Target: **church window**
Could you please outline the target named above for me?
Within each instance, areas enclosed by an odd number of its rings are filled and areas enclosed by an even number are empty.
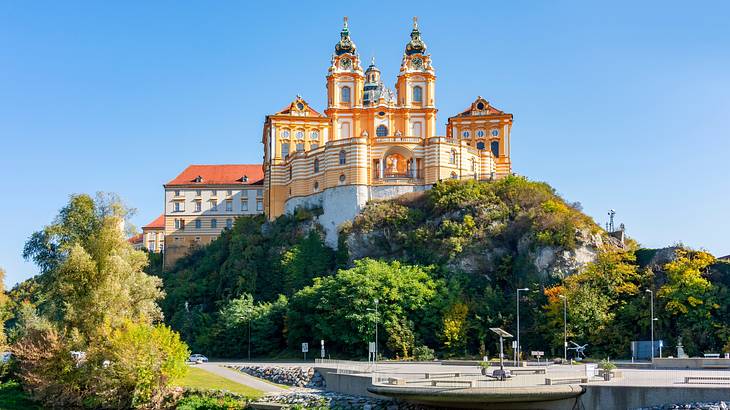
[[[212,219],[211,222],[211,228],[216,229],[217,227],[217,219]]]
[[[297,139],[303,139],[304,137],[304,132],[302,131],[297,131],[296,135]]]
[[[485,143],[482,141],[478,141],[480,142],[477,142],[476,146],[478,150],[484,150],[485,148]]]
[[[310,133],[310,137],[312,140],[316,140],[319,139],[319,132],[315,130]]]
[[[455,150],[451,150],[449,158],[449,163],[452,164],[456,164],[456,152]]]
[[[283,130],[281,134],[281,137],[287,139],[290,137],[290,131],[288,130]]]
[[[468,131],[463,131],[462,133],[462,137],[465,138],[469,138],[470,136],[470,132]]]
[[[290,148],[289,143],[282,143],[282,149],[281,147],[282,153],[282,157],[286,158],[289,154],[289,152]]]
[[[339,153],[339,165],[345,165],[347,161],[346,156],[346,152],[345,150],[341,150]]]
[[[342,173],[339,177],[339,181],[340,183],[344,183],[346,180],[346,176],[343,174]]]
[[[477,109],[480,110],[484,110],[485,106],[483,102],[479,102],[477,105]]]
[[[320,171],[320,163],[319,159],[315,159],[313,164],[314,172],[317,173]]]
[[[499,157],[499,141],[492,141],[491,144],[491,150],[494,157]]]
[[[385,125],[381,125],[377,127],[376,131],[376,135],[379,137],[384,137],[388,135],[388,129]]]
[[[296,150],[297,152],[304,151],[304,144],[302,143],[297,143],[296,146]]]
[[[494,138],[495,137],[499,136],[499,130],[497,129],[493,129],[491,130],[491,134]]]
[[[478,129],[476,133],[477,137],[482,138],[485,136],[485,131],[480,129],[479,131]]]
[[[343,86],[341,89],[341,101],[347,103],[351,102],[351,90],[349,86]]]
[[[423,90],[421,86],[414,86],[413,89],[413,101],[416,102],[422,102],[423,100]]]

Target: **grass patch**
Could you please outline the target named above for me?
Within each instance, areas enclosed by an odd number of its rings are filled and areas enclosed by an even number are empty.
[[[4,410],[17,409],[37,410],[41,410],[42,408],[31,400],[22,389],[21,385],[15,381],[11,381],[0,384],[0,409]]]
[[[196,367],[190,367],[188,375],[176,383],[178,386],[204,390],[225,390],[246,396],[251,399],[256,399],[262,396],[264,392],[236,382]]]

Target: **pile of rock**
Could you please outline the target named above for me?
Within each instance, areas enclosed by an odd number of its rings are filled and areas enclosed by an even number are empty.
[[[330,392],[318,391],[316,392],[295,392],[269,395],[262,398],[260,402],[294,405],[301,408],[319,408],[342,409],[360,409],[383,410],[398,410],[399,406],[392,401],[360,396],[353,396]]]
[[[730,405],[723,401],[718,402],[697,402],[677,404],[667,404],[658,406],[644,407],[636,409],[634,410],[663,410],[678,409],[701,410],[726,410],[730,409]]]
[[[272,382],[285,385],[298,387],[321,388],[325,388],[325,381],[321,374],[312,368],[267,366],[229,366],[232,368],[255,377],[261,378]]]

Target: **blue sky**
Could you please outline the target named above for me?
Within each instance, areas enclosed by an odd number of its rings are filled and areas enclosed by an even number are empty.
[[[8,1],[0,3],[0,156],[3,166],[3,200],[0,204],[0,265],[6,269],[8,286],[35,273],[36,268],[21,257],[23,243],[31,233],[49,222],[72,193],[116,192],[138,211],[133,220],[139,227],[157,217],[163,206],[162,185],[190,163],[257,163],[262,160],[261,129],[265,115],[279,110],[299,93],[316,108],[324,108],[326,71],[345,14],[349,16],[352,36],[364,61],[375,55],[387,86],[392,86],[415,14],[437,71],[438,123],[442,134],[447,117],[465,109],[479,95],[514,115],[511,152],[516,173],[551,183],[568,201],[581,201],[586,212],[603,225],[608,209],[613,208],[631,236],[647,247],[661,247],[680,242],[721,255],[730,254],[730,183],[728,179],[730,143],[730,2],[617,1],[594,4],[577,1],[530,2],[374,3],[256,2],[145,2]]]

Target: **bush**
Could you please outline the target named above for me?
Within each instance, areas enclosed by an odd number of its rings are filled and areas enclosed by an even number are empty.
[[[93,396],[101,402],[116,408],[124,408],[148,406],[160,402],[167,392],[167,387],[174,381],[184,377],[188,370],[185,362],[190,353],[186,345],[180,341],[179,335],[168,327],[163,325],[152,326],[127,322],[123,326],[108,333],[108,339],[101,349],[91,353],[89,361],[95,367],[94,372],[95,386],[92,390]]]
[[[176,408],[178,410],[242,410],[246,408],[246,401],[241,399],[228,396],[217,396],[198,394],[194,394],[183,398],[177,403]]]
[[[413,353],[414,360],[419,361],[430,361],[435,359],[435,354],[434,350],[425,345],[421,345],[414,348]]]

